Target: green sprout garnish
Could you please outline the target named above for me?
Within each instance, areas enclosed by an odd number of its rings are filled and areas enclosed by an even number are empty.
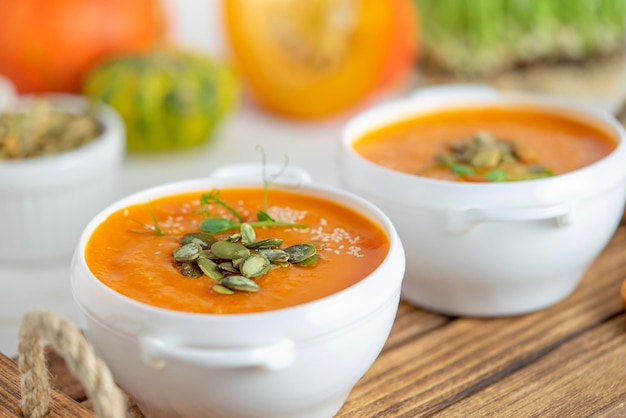
[[[218,233],[241,227],[242,223],[245,223],[245,218],[238,211],[221,199],[219,190],[214,190],[207,194],[201,195],[201,205],[200,212],[204,214],[207,218],[200,223],[200,230],[210,233]],[[247,222],[251,227],[283,227],[306,228],[307,225],[297,223],[283,222],[279,222],[272,218],[269,212],[269,208],[268,197],[270,184],[283,173],[287,165],[287,159],[281,170],[269,179],[266,170],[266,155],[262,147],[257,146],[257,150],[262,154],[263,200],[264,209],[257,209],[257,221]],[[238,220],[236,221],[221,217],[209,217],[209,204],[215,204],[223,207]]]
[[[154,231],[160,236],[164,235],[164,233],[160,226],[159,222],[154,212],[153,207],[151,201],[149,204],[151,218],[153,223]]]
[[[448,144],[447,151],[436,156],[434,164],[418,172],[418,175],[427,175],[430,170],[447,169],[461,180],[475,182],[504,182],[537,179],[553,176],[553,172],[546,166],[538,163],[539,155],[536,151],[524,143],[507,141],[497,138],[487,131],[480,131],[469,137]]]
[[[212,203],[217,204],[223,207],[230,213],[234,216],[241,222],[243,222],[245,218],[241,214],[228,204],[220,198],[220,190],[214,190],[207,194],[203,194],[200,199],[201,205],[201,210],[207,217],[209,213],[208,209],[208,205]]]

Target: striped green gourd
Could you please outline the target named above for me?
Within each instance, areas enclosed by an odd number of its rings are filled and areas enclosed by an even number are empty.
[[[155,151],[182,148],[201,144],[213,137],[216,129],[238,102],[239,86],[237,79],[226,65],[201,54],[177,49],[159,49],[147,53],[112,58],[95,66],[86,76],[83,86],[83,94],[107,103],[117,110],[125,121],[127,136],[127,147],[129,151]]]
[[[419,12],[421,23],[422,64],[431,71],[445,72],[463,76],[489,76],[521,66],[539,63],[579,62],[622,53],[626,44],[626,0],[414,0]]]

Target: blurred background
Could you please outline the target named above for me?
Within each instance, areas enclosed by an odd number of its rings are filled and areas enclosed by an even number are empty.
[[[109,104],[124,119],[126,146],[118,190],[111,200],[147,187],[186,178],[208,176],[217,166],[237,162],[260,162],[257,146],[261,145],[270,160],[303,167],[320,183],[338,185],[335,156],[343,125],[357,112],[380,102],[404,96],[421,87],[452,83],[481,83],[504,89],[537,91],[586,103],[621,116],[626,89],[626,0],[115,0],[0,0],[0,75],[10,87],[0,101],[5,113],[24,95],[73,94]],[[14,354],[19,320],[24,313],[36,307],[51,309],[74,319],[68,276],[71,254],[35,263],[0,262],[0,352]],[[18,128],[0,120],[0,149],[9,147],[9,138],[26,138],[38,129],[34,118]]]

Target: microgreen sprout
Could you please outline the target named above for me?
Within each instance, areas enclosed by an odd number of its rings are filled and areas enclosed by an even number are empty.
[[[152,222],[152,224],[143,223],[135,219],[130,219],[130,220],[139,224],[143,226],[144,230],[132,230],[129,232],[140,233],[146,233],[148,234],[155,233],[160,236],[166,235],[161,227],[158,219],[155,214],[153,209],[152,202],[149,202],[149,211]]]
[[[149,204],[151,218],[153,223],[154,229],[155,232],[160,236],[164,235],[164,233],[160,226],[159,222],[154,212],[153,207],[151,201]]]
[[[200,229],[209,233],[214,233],[223,232],[240,227],[245,221],[244,216],[226,202],[220,198],[220,190],[214,190],[207,194],[201,195],[201,203],[200,212],[207,216],[200,224]],[[262,147],[257,146],[257,151],[261,152],[262,160],[263,200],[263,209],[257,209],[257,221],[247,222],[251,227],[283,227],[304,228],[308,225],[286,222],[280,222],[273,219],[269,213],[269,207],[268,198],[270,184],[285,171],[288,162],[286,158],[284,166],[275,174],[271,178],[267,175],[266,166],[266,155]],[[225,209],[237,219],[236,221],[221,217],[209,217],[209,204],[215,204],[221,206]]]

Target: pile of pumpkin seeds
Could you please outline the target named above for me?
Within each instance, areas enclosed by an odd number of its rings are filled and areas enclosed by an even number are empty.
[[[0,159],[19,159],[37,157],[60,153],[69,150],[77,148],[97,138],[102,133],[103,128],[91,108],[81,112],[74,112],[62,110],[50,100],[42,97],[34,100],[23,109],[10,110],[0,114]]]
[[[544,165],[538,163],[539,156],[535,149],[522,142],[511,142],[498,139],[488,132],[480,131],[472,136],[449,144],[448,148],[449,152],[437,156],[437,163],[448,168],[459,176],[473,175],[483,176],[485,181],[510,181],[546,177],[553,175],[550,169]]]
[[[222,239],[217,239],[214,235],[202,231],[187,233],[181,238],[181,246],[174,250],[173,256],[182,275],[197,278],[206,275],[216,281],[212,288],[215,292],[223,294],[232,294],[237,291],[250,292],[257,292],[261,289],[255,279],[267,273],[270,269],[294,265],[306,267],[315,266],[319,262],[318,247],[315,243],[301,243],[282,249],[283,240],[279,238],[270,238],[257,241],[254,229],[249,223],[242,223],[239,232]]]

